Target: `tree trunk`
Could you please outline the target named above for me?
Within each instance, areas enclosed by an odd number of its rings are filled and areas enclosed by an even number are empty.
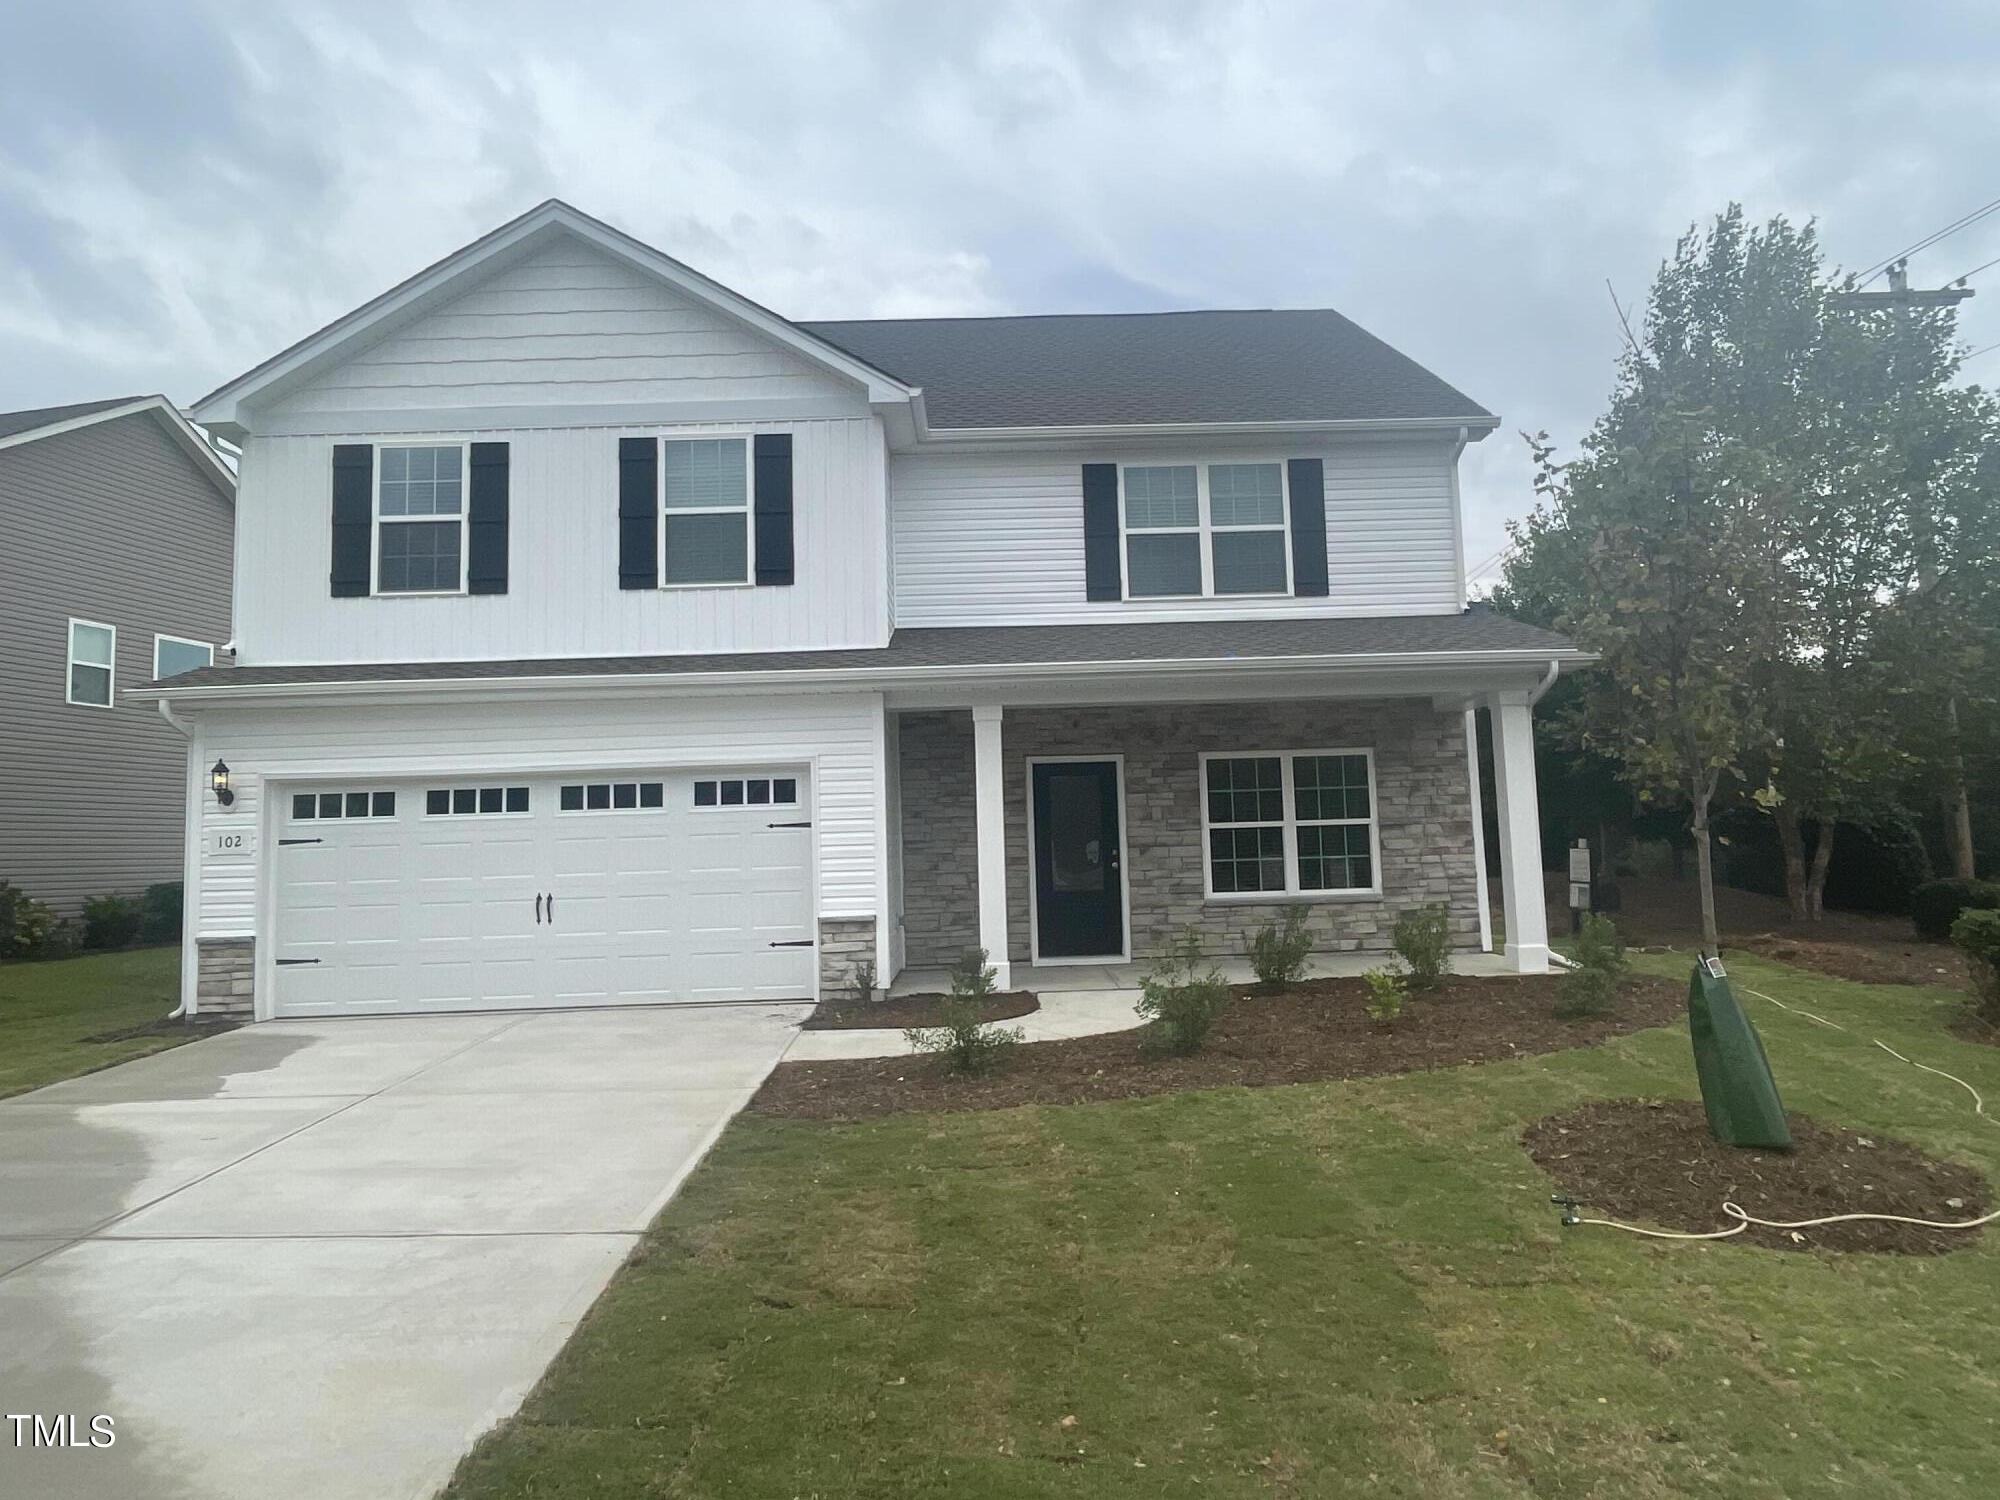
[[[1946,841],[1954,875],[1961,879],[1973,879],[1977,871],[1969,805],[1963,761],[1959,746],[1959,720],[1957,699],[1953,697],[1946,704],[1946,729],[1949,747],[1944,788],[1941,799]]]
[[[1785,891],[1793,919],[1802,922],[1812,920],[1809,901],[1807,863],[1800,820],[1794,806],[1788,802],[1782,802],[1774,809],[1774,817],[1782,853]]]
[[[1820,822],[1806,886],[1807,921],[1822,922],[1824,914],[1824,891],[1835,840],[1836,824],[1830,817]]]
[[[1719,957],[1720,949],[1714,894],[1711,843],[1708,822],[1709,795],[1698,786],[1695,790],[1692,828],[1697,858],[1697,878],[1701,908],[1703,952]]]

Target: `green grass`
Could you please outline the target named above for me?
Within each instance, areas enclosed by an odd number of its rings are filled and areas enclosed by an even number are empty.
[[[175,1034],[141,1037],[106,1043],[87,1041],[86,1037],[158,1020],[177,1004],[179,984],[179,948],[161,947],[42,962],[0,964],[0,1098],[168,1048],[190,1038]]]
[[[1524,1123],[1590,1097],[1695,1094],[1684,1028],[1549,1057],[1362,1083],[1213,1091],[1104,1105],[897,1118],[843,1128],[741,1118],[663,1216],[522,1410],[470,1455],[449,1494],[459,1497],[1348,1496],[1957,1496],[1990,1492],[2000,1471],[2000,1347],[1992,1340],[2000,1241],[1938,1259],[1784,1253],[1734,1245],[1666,1246],[1557,1222],[1545,1180],[1517,1144]],[[1867,1045],[1873,1035],[2000,1098],[2000,1052],[1957,1042],[1942,1027],[1956,1001],[1945,991],[1863,987],[1740,959],[1737,980],[1859,1030],[1844,1037],[1748,998],[1791,1108],[1915,1141],[2000,1175],[2000,1129],[1975,1119],[1962,1092]],[[1682,960],[1655,955],[1640,964],[1681,978]]]

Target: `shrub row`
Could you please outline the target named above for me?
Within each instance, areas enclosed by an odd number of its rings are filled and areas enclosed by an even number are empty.
[[[1954,926],[1962,914],[1969,910],[2000,910],[2000,883],[1986,880],[1952,878],[1930,881],[1916,888],[1910,902],[1912,920],[1919,935],[1932,940],[1946,940],[1952,937]]]
[[[149,885],[141,897],[110,893],[89,898],[83,904],[80,919],[59,918],[49,906],[7,882],[0,882],[0,959],[41,960],[68,956],[78,951],[107,951],[143,944],[177,943],[182,933],[183,888],[179,881]]]

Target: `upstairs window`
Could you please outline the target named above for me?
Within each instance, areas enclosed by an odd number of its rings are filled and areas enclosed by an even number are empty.
[[[1179,598],[1286,595],[1291,592],[1288,500],[1284,464],[1275,461],[1121,467],[1121,516],[1126,598]]]
[[[753,555],[747,438],[732,437],[712,439],[663,439],[662,487],[664,564],[660,576],[666,587],[750,584]]]
[[[466,552],[465,451],[461,444],[430,446],[380,446],[377,451],[376,544],[377,556],[375,588],[378,594],[451,594],[464,592],[463,561]]]
[[[116,631],[109,625],[72,618],[68,626],[68,640],[66,701],[70,704],[108,708],[112,706]]]
[[[212,665],[213,661],[213,647],[206,643],[156,633],[155,640],[154,679],[163,679]]]

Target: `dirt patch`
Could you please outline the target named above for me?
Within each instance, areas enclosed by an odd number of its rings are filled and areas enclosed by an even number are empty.
[[[1699,1102],[1628,1100],[1594,1102],[1538,1121],[1522,1134],[1531,1157],[1582,1205],[1581,1214],[1675,1230],[1702,1232],[1729,1227],[1720,1205],[1727,1199],[1760,1218],[1793,1221],[1852,1212],[1873,1212],[1949,1221],[1977,1218],[1990,1208],[1990,1190],[1981,1174],[1969,1166],[1938,1160],[1906,1142],[1823,1125],[1801,1115],[1787,1115],[1794,1145],[1790,1153],[1738,1148],[1714,1140]],[[1905,1225],[1862,1222],[1792,1232],[1752,1226],[1736,1238],[1767,1247],[1937,1255],[1976,1244],[1982,1231],[1940,1231]]]
[[[1232,1085],[1253,1087],[1394,1074],[1564,1050],[1676,1021],[1685,1003],[1681,985],[1642,977],[1627,981],[1614,1014],[1568,1021],[1556,1018],[1557,976],[1530,977],[1450,980],[1431,994],[1412,996],[1402,1018],[1391,1026],[1372,1021],[1363,1009],[1367,989],[1359,978],[1315,980],[1273,995],[1242,985],[1200,1054],[1182,1058],[1149,1055],[1140,1030],[1015,1047],[992,1075],[973,1078],[951,1076],[938,1059],[917,1057],[782,1063],[770,1076],[749,1107],[756,1113],[823,1120],[852,1120],[899,1112],[985,1110],[1028,1104],[1068,1104]]]
[[[168,1036],[198,1039],[238,1029],[244,1023],[235,1019],[214,1017],[164,1018],[86,1036],[82,1040],[92,1043],[112,1043],[143,1037]]]
[[[812,1030],[901,1029],[912,1027],[931,1027],[943,1024],[942,1010],[951,997],[938,993],[920,993],[886,998],[880,1001],[860,1002],[852,1000],[822,1001],[801,1028]],[[978,1017],[981,1022],[1005,1020],[1029,1014],[1041,1009],[1037,996],[1024,990],[990,994],[980,1003]]]
[[[1770,933],[1730,938],[1726,946],[1838,978],[1869,984],[1962,986],[1966,977],[1963,956],[1950,945],[1922,942],[1914,939],[1859,941],[1820,940]]]

